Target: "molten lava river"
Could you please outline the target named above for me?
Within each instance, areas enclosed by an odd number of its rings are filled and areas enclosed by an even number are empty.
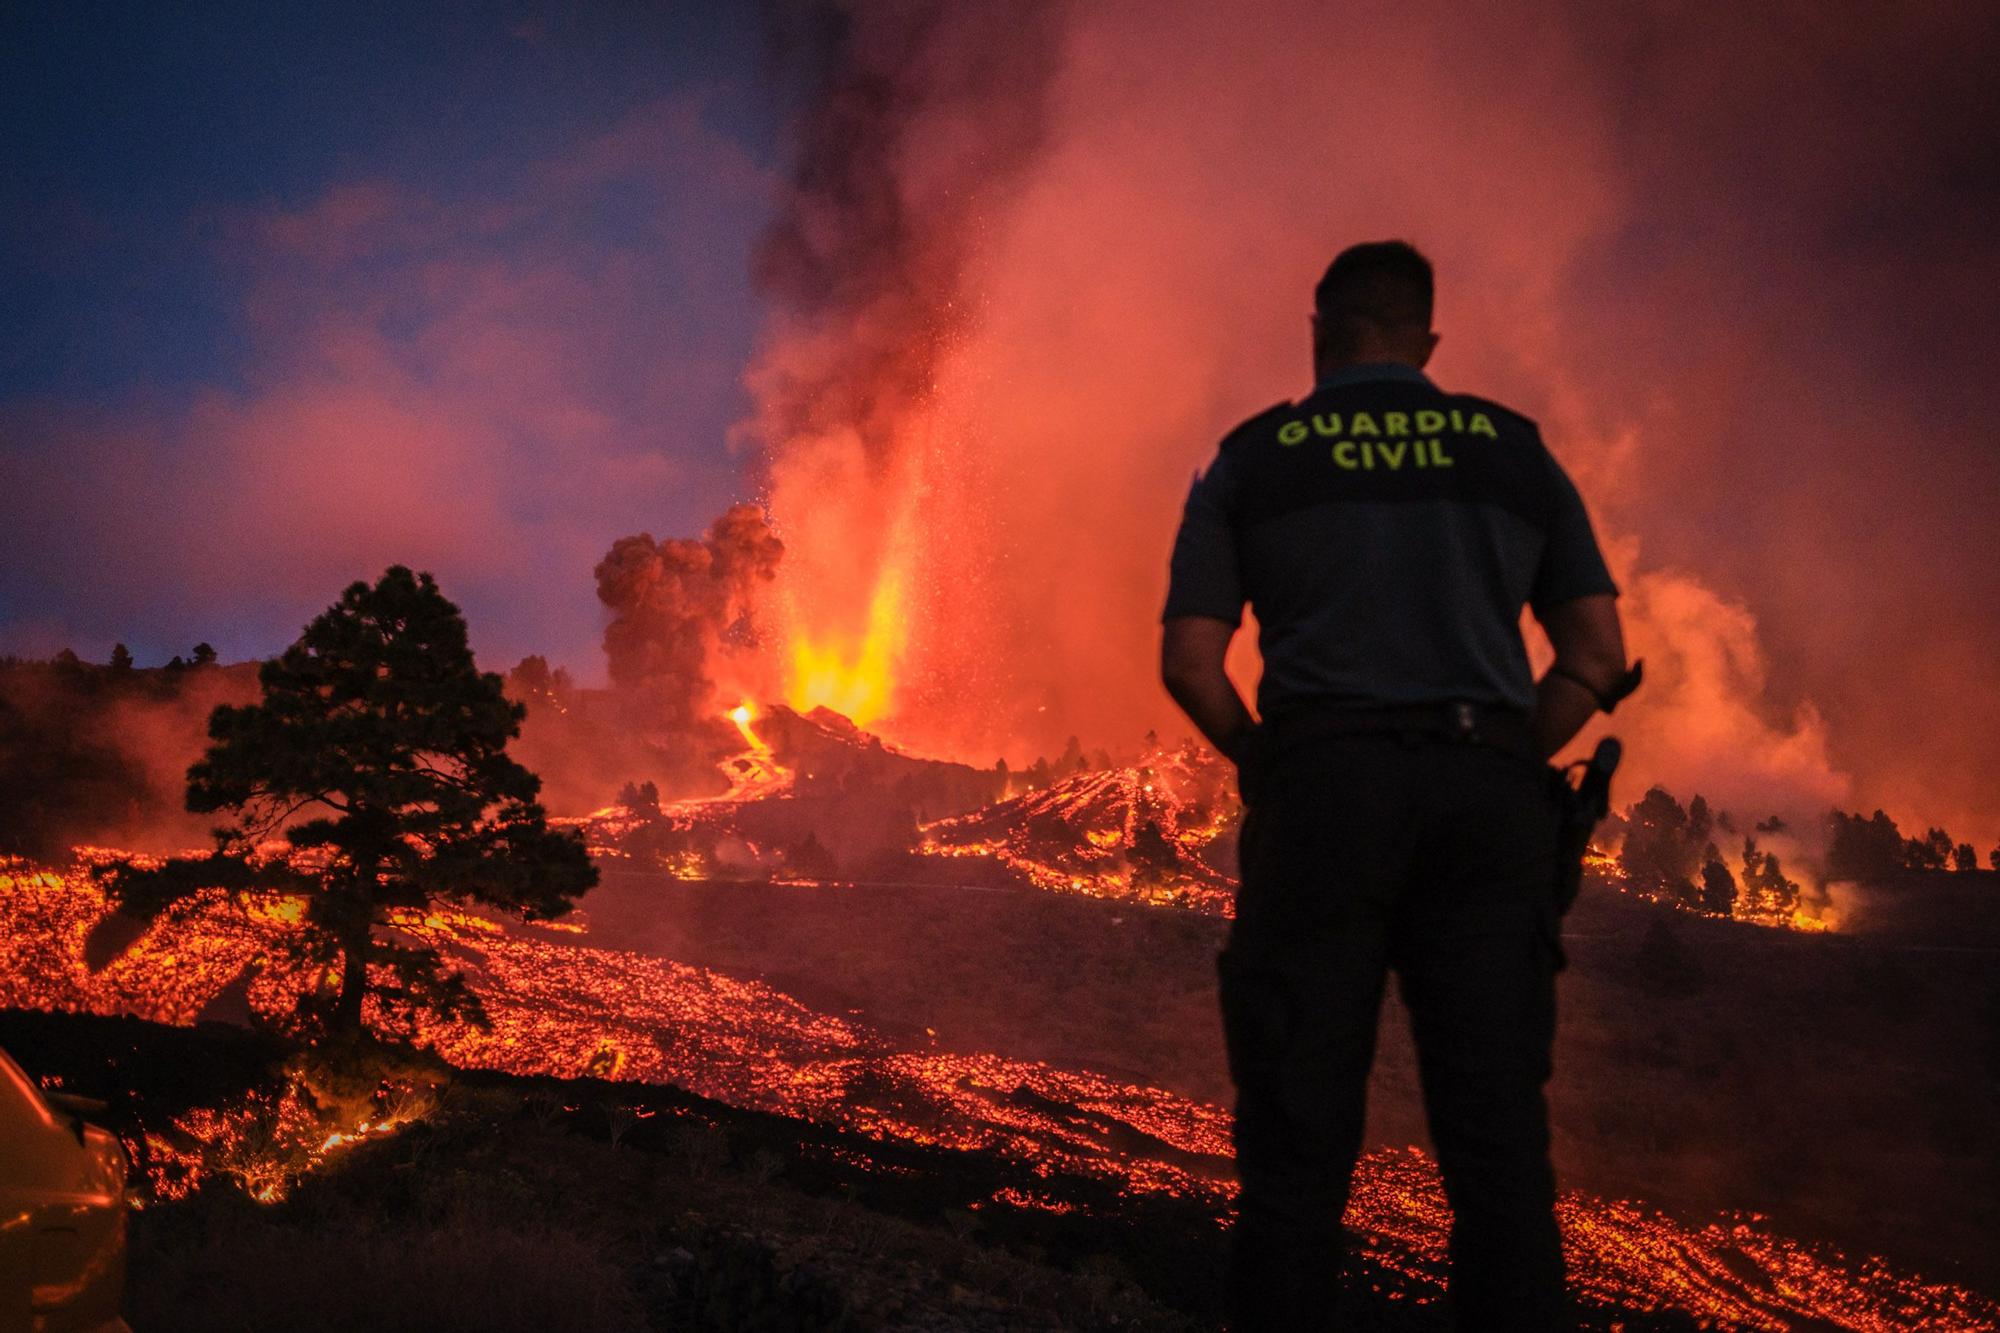
[[[986,1053],[905,1049],[852,1019],[816,1011],[770,986],[643,954],[593,946],[576,927],[526,927],[450,910],[397,923],[397,929],[440,947],[472,979],[490,1014],[490,1028],[434,1024],[418,1034],[454,1065],[527,1073],[671,1083],[728,1103],[836,1124],[879,1138],[994,1151],[1057,1171],[1105,1177],[1131,1193],[1166,1192],[1207,1202],[1226,1226],[1233,1196],[1228,1111],[1156,1088]],[[1718,1325],[1763,1327],[2000,1329],[2000,1305],[1963,1289],[1927,1283],[1876,1261],[1777,1236],[1755,1215],[1731,1215],[1693,1226],[1642,1206],[1570,1192],[1560,1202],[1572,1273],[1587,1298],[1632,1309],[1685,1311]],[[288,1012],[304,979],[287,971],[273,946],[298,918],[296,901],[231,902],[219,895],[169,912],[101,968],[86,964],[86,941],[109,907],[87,870],[63,871],[0,861],[0,1006],[132,1015],[186,1025],[228,992],[260,1013]],[[1432,1163],[1415,1149],[1373,1153],[1362,1163],[1348,1217],[1374,1263],[1434,1290],[1442,1281],[1447,1212]],[[357,1137],[394,1130],[394,1112],[310,1146],[320,1156]],[[998,1204],[1066,1209],[1063,1199],[1010,1192]],[[221,1132],[221,1121],[200,1111],[181,1122],[187,1133]],[[283,1184],[238,1174],[254,1196],[275,1198]]]

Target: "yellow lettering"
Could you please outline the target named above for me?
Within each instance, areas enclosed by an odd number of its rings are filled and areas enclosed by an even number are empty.
[[[1408,414],[1397,412],[1389,412],[1384,415],[1385,430],[1388,435],[1395,436],[1402,436],[1408,434]]]
[[[1370,442],[1365,441],[1361,444],[1364,468],[1372,470],[1374,466],[1374,450]]]
[[[1456,409],[1452,409],[1449,414],[1451,428],[1453,432],[1462,432],[1464,428],[1462,422],[1461,413]]]
[[[1407,441],[1383,442],[1379,447],[1379,452],[1390,470],[1399,470],[1403,462],[1409,446]]]
[[[1357,435],[1379,435],[1380,433],[1371,415],[1365,412],[1358,412],[1354,414],[1350,428],[1351,433]]]
[[[1422,410],[1415,414],[1417,433],[1421,435],[1431,435],[1439,433],[1444,428],[1445,418],[1444,413],[1433,410]]]
[[[1343,440],[1333,445],[1333,458],[1337,466],[1347,470],[1353,470],[1357,465],[1355,459],[1355,443],[1350,440]]]
[[[1277,436],[1279,443],[1286,446],[1296,445],[1305,439],[1308,433],[1306,425],[1303,421],[1293,420],[1287,422],[1278,429]]]
[[[1341,417],[1337,412],[1327,414],[1317,414],[1312,417],[1312,426],[1314,431],[1323,436],[1331,437],[1341,434]]]
[[[1476,413],[1467,427],[1468,434],[1483,434],[1491,438],[1497,438],[1497,432],[1485,413]]]
[[[1429,441],[1432,466],[1449,467],[1454,466],[1454,460],[1442,451],[1441,439],[1433,439]]]

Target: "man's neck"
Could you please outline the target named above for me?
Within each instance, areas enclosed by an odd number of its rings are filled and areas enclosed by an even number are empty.
[[[1324,379],[1358,367],[1377,367],[1387,365],[1396,365],[1421,372],[1423,368],[1422,363],[1403,353],[1377,348],[1371,348],[1361,353],[1324,361],[1317,366],[1317,377]]]
[[[1405,358],[1384,357],[1377,359],[1361,359],[1349,358],[1330,365],[1323,364],[1318,371],[1315,384],[1322,387],[1376,379],[1427,380],[1423,370],[1415,363]]]

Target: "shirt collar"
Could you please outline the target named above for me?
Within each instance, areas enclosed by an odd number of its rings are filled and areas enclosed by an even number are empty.
[[[1315,387],[1317,391],[1370,381],[1385,380],[1427,384],[1431,382],[1421,369],[1403,362],[1370,362],[1343,366],[1321,377]]]

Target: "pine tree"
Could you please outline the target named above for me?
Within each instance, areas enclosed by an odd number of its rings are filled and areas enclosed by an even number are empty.
[[[1718,916],[1727,917],[1732,915],[1739,890],[1736,881],[1715,844],[1711,843],[1705,848],[1699,897],[1699,904],[1702,910]]]
[[[429,576],[395,566],[373,585],[356,582],[282,654],[260,668],[261,702],[216,708],[209,721],[210,747],[188,773],[187,809],[231,816],[208,857],[173,859],[156,868],[121,867],[108,880],[113,896],[130,909],[149,915],[206,887],[300,893],[307,904],[297,946],[308,959],[337,969],[338,987],[330,1002],[308,1001],[334,1034],[357,1034],[370,992],[400,1018],[426,1012],[477,1019],[478,1004],[461,977],[447,974],[435,949],[386,940],[377,934],[399,910],[424,910],[440,902],[479,903],[538,920],[561,916],[598,878],[579,835],[551,828],[537,798],[540,780],[506,754],[525,711],[504,696],[500,676],[476,670],[463,618]],[[258,845],[281,831],[295,856],[263,858]]]
[[[1828,822],[1830,835],[1827,862],[1828,876],[1835,879],[1880,879],[1893,874],[1905,861],[1905,840],[1893,820],[1878,808],[1870,818],[1846,814],[1837,809],[1830,812]]]

